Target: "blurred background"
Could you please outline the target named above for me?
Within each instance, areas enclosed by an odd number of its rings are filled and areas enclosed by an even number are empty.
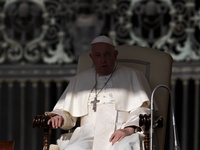
[[[14,150],[31,150],[42,149],[43,145],[43,133],[41,129],[32,128],[32,121],[34,116],[52,110],[59,97],[68,84],[71,77],[76,74],[77,57],[82,53],[90,50],[90,43],[93,38],[99,35],[107,35],[114,41],[115,45],[138,45],[147,47],[151,47],[170,54],[174,59],[172,74],[171,87],[175,101],[175,108],[176,120],[179,138],[182,150],[200,150],[199,112],[200,106],[199,102],[200,98],[199,92],[200,70],[200,0],[0,0],[0,141],[6,141],[11,140],[15,141],[15,145]],[[165,150],[173,149],[172,144],[173,139],[169,133],[173,130],[170,125],[170,120],[168,120],[168,125]],[[53,130],[51,139],[51,143],[56,143],[56,140],[63,131],[59,130]]]

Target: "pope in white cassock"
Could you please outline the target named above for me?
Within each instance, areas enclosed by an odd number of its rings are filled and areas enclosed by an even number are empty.
[[[84,71],[72,78],[72,80],[51,112],[45,112],[52,117],[48,122],[49,125],[51,123],[53,128],[60,128],[65,130],[70,129],[76,125],[77,118],[81,117],[80,127],[76,128],[73,134],[64,134],[56,141],[60,150],[143,150],[143,134],[140,132],[136,132],[135,129],[139,127],[139,114],[149,114],[150,112],[149,108],[151,91],[146,79],[142,73],[136,70],[123,66],[117,64],[116,62],[118,51],[114,49],[114,46],[110,38],[103,36],[99,36],[92,41],[91,46],[91,51],[90,56],[93,62],[94,66],[88,70]],[[53,145],[51,145],[51,149],[53,149]]]

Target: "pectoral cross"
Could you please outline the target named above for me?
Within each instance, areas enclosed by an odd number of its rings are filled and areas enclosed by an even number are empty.
[[[95,99],[92,101],[91,102],[93,105],[93,109],[96,113],[96,107],[98,102],[99,102],[101,101],[96,99],[98,98],[96,96]]]

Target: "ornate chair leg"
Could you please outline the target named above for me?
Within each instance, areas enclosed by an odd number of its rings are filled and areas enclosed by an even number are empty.
[[[50,116],[42,115],[38,115],[34,117],[33,122],[33,128],[38,127],[38,128],[42,128],[43,130],[44,136],[43,140],[44,138],[44,150],[49,150],[50,144],[50,140],[51,132],[52,128],[51,125],[47,125],[47,122],[50,118]]]
[[[145,150],[149,150],[150,147],[149,146],[150,143],[149,132],[151,121],[151,115],[145,115],[147,114],[142,115],[142,113],[139,117],[139,123],[140,127],[143,127],[145,138],[144,136],[144,140]]]
[[[149,150],[150,146],[149,148],[150,141],[149,138],[150,140],[149,133],[145,132],[144,142],[145,146],[145,150]]]
[[[51,130],[51,126],[49,126],[49,127],[44,129],[43,131],[44,135],[44,150],[49,150],[50,144]]]

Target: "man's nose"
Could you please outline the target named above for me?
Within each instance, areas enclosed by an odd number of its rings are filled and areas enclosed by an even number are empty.
[[[101,61],[104,62],[105,62],[106,58],[105,60],[105,56],[101,56]]]

